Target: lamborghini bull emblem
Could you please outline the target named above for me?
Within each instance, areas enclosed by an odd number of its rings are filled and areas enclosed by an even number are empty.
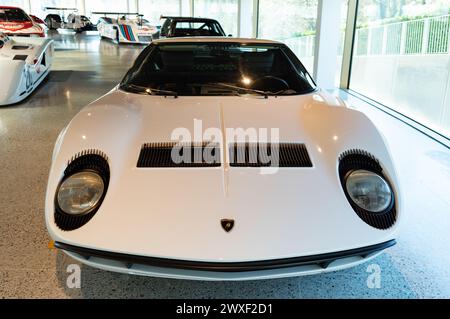
[[[222,219],[221,222],[222,227],[226,232],[230,232],[234,227],[235,221],[230,219]]]

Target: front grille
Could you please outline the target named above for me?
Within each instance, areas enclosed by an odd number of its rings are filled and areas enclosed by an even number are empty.
[[[339,161],[339,173],[343,189],[348,200],[354,210],[361,219],[372,227],[383,230],[391,228],[395,224],[397,217],[395,198],[392,207],[381,213],[371,213],[361,208],[353,202],[346,190],[346,177],[348,173],[354,170],[365,170],[373,172],[381,176],[385,179],[387,178],[383,174],[383,170],[379,162],[374,156],[363,150],[351,150],[341,154]],[[393,192],[395,190],[391,187]]]
[[[282,143],[278,144],[272,143],[235,143],[230,146],[230,166],[233,167],[295,167],[305,167],[309,168],[313,167],[311,160],[306,147],[304,144],[292,143]]]
[[[166,143],[149,143],[142,146],[137,165],[138,168],[182,168],[205,167],[221,167],[220,145],[216,143],[186,143],[182,144],[171,142]]]

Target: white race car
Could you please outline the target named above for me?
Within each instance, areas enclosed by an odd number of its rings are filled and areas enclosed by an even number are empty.
[[[348,107],[341,101],[318,89],[301,63],[285,44],[265,40],[222,38],[173,38],[155,41],[143,51],[118,87],[82,110],[61,133],[54,149],[45,205],[47,227],[56,247],[82,263],[110,271],[150,276],[204,280],[238,280],[263,279],[314,274],[342,269],[367,261],[394,244],[401,213],[401,204],[395,170],[382,135],[364,114]]]
[[[99,33],[102,38],[107,38],[116,41],[117,43],[146,44],[150,43],[152,41],[153,37],[158,31],[156,27],[151,25],[148,21],[142,18],[142,16],[137,13],[120,13],[94,12],[91,14],[104,15],[104,17],[100,18],[97,28]],[[109,15],[116,15],[121,17],[116,18],[106,17]],[[133,19],[127,18],[127,16],[136,16],[137,18]]]
[[[0,74],[2,74],[2,84],[0,87],[0,105],[8,105],[18,103],[30,95],[49,74],[53,59],[53,41],[50,39],[40,38],[10,37],[0,32]]]
[[[44,8],[48,11],[56,11],[60,13],[56,14],[48,14],[45,19],[47,27],[51,30],[57,30],[60,32],[70,31],[78,33],[85,31],[92,31],[96,28],[87,16],[77,14],[78,9],[74,8],[66,8],[48,7]],[[66,18],[64,13],[68,11],[70,12]]]
[[[62,29],[66,29],[73,30],[78,33],[80,32],[89,31],[94,31],[95,27],[88,17],[87,17],[83,15],[79,15],[72,13],[68,15],[67,20],[66,22],[62,24]]]

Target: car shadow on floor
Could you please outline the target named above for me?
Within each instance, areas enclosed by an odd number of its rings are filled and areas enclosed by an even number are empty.
[[[65,82],[69,81],[72,77],[77,79],[75,80],[87,80],[94,77],[98,76],[98,73],[94,71],[84,71],[64,70],[54,70],[50,72],[48,79],[49,82]]]
[[[244,299],[275,298],[293,299],[302,298],[412,298],[417,297],[407,283],[400,271],[396,270],[388,254],[384,254],[362,265],[350,269],[324,274],[310,276],[270,280],[231,282],[217,282],[178,280],[126,275],[95,269],[81,264],[66,255],[58,250],[57,257],[57,275],[60,286],[69,298],[150,298],[167,299],[214,298],[229,299],[240,298]],[[80,288],[76,287],[76,279],[73,275],[79,270],[80,276]]]

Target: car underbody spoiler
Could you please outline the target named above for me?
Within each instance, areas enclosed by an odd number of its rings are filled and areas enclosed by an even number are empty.
[[[94,257],[124,262],[131,268],[133,264],[142,264],[157,267],[201,271],[224,272],[239,272],[258,271],[312,265],[317,265],[324,269],[328,268],[329,265],[336,260],[351,257],[359,257],[366,258],[395,245],[397,240],[390,240],[390,241],[366,247],[331,253],[317,255],[283,259],[249,262],[234,262],[230,263],[224,262],[201,262],[148,257],[102,251],[74,246],[58,242],[55,243],[55,247],[62,250],[78,254],[87,259]]]

